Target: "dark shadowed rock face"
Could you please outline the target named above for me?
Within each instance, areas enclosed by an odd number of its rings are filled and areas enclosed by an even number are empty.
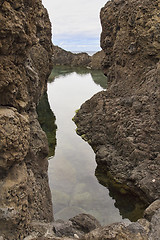
[[[52,65],[51,59],[52,55],[51,32],[51,28],[46,9],[44,9],[40,0],[21,0],[15,1],[9,0],[7,1],[0,1],[0,183],[1,187],[0,202],[0,236],[3,235],[7,239],[23,239],[30,231],[30,222],[33,220],[51,221],[53,218],[50,191],[48,185],[48,179],[47,172],[48,164],[47,160],[48,150],[46,137],[37,120],[36,106],[44,91],[46,91],[46,84]]]
[[[126,1],[120,0],[114,0],[108,2],[101,11],[102,32],[101,37],[101,45],[105,54],[105,59],[103,63],[103,69],[109,80],[108,85],[108,89],[93,96],[90,100],[83,104],[76,117],[75,121],[78,127],[78,135],[84,135],[93,148],[96,154],[96,160],[99,166],[112,174],[116,181],[126,184],[136,192],[144,199],[149,202],[160,198],[160,175],[159,171],[160,167],[160,131],[160,64],[159,59],[160,55],[159,30],[159,17],[160,11],[159,6],[159,2],[155,0],[154,1],[142,0],[144,1],[130,0]]]

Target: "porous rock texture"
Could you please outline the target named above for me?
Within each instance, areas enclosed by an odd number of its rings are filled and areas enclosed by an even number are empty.
[[[159,229],[160,223],[160,209],[158,210],[157,211],[159,203],[160,205],[160,200],[157,200],[151,204],[145,211],[145,218],[139,219],[137,222],[127,225],[123,223],[114,223],[110,225],[98,228],[94,230],[82,237],[83,240],[102,240],[100,239],[107,240],[155,240],[159,240],[160,234],[160,227]]]
[[[51,196],[48,184],[48,175],[47,177],[48,162],[47,158],[48,152],[48,146],[46,136],[42,130],[37,120],[36,106],[44,91],[46,91],[47,82],[52,66],[51,56],[52,58],[51,27],[46,9],[42,5],[41,0],[0,0],[0,187],[0,235],[2,239],[12,240],[22,239],[30,233],[31,229],[31,221],[44,221],[49,222],[53,220],[52,209]]]
[[[77,133],[84,136],[93,148],[96,154],[96,160],[98,164],[104,170],[109,171],[117,181],[129,186],[135,192],[141,196],[145,201],[150,202],[160,198],[160,187],[159,183],[160,179],[160,112],[160,42],[159,38],[160,24],[160,2],[157,0],[113,0],[108,2],[102,9],[100,14],[102,26],[101,43],[102,48],[105,53],[105,58],[103,62],[103,71],[108,77],[108,89],[97,94],[81,106],[81,108],[74,119],[78,128]]]
[[[30,238],[24,240],[64,240],[74,239],[89,240],[146,240],[159,240],[160,234],[160,208],[158,211],[158,205],[160,204],[159,200],[157,200],[149,206],[145,211],[145,218],[140,219],[136,222],[130,223],[114,223],[107,226],[100,226],[96,219],[89,215],[85,214],[81,214],[72,218],[68,220],[70,221],[65,222],[58,220],[53,223],[51,232],[48,227],[48,234],[50,231],[50,235],[47,237],[38,237],[30,236]],[[44,223],[41,227],[41,230],[44,226]],[[54,234],[53,232],[54,229]]]

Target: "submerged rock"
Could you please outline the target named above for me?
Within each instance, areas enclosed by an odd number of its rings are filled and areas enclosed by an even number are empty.
[[[36,232],[32,235],[31,235],[23,240],[46,240],[50,239],[59,240],[79,239],[84,240],[103,240],[101,239],[107,240],[111,239],[112,240],[159,240],[160,232],[159,224],[160,214],[160,207],[153,215],[150,221],[144,218],[139,219],[136,223],[114,223],[107,226],[100,226],[99,222],[95,218],[90,215],[86,214],[80,214],[72,218],[65,222],[62,220],[58,220],[51,224],[38,223],[37,227],[35,222],[34,224]],[[40,233],[42,230],[46,232],[45,236],[41,237],[36,236],[36,234]],[[154,202],[153,205],[158,203]]]
[[[89,233],[82,237],[83,240],[95,240],[93,239],[99,240],[103,239],[106,240],[110,240],[108,239],[115,240],[120,240],[124,239],[131,240],[158,240],[160,236],[160,227],[159,229],[160,223],[160,207],[159,210],[152,216],[151,221],[146,220],[148,219],[143,218],[138,220],[137,222],[129,224],[119,223],[114,223],[110,225],[98,228],[97,228]]]

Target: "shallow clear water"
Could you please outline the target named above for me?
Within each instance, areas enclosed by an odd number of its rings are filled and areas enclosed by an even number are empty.
[[[69,69],[61,67],[56,67],[52,73],[50,78],[50,82],[48,85],[48,95],[51,108],[54,112],[56,117],[57,131],[56,137],[57,141],[55,156],[50,158],[49,163],[49,178],[53,201],[54,216],[55,220],[60,219],[66,220],[78,214],[83,212],[91,214],[97,218],[102,224],[107,224],[123,220],[119,210],[115,206],[116,204],[114,199],[109,196],[109,192],[107,188],[100,184],[95,176],[95,167],[96,169],[95,155],[88,143],[81,139],[75,132],[76,127],[72,119],[75,115],[75,111],[80,108],[80,105],[96,93],[102,90],[102,86],[106,85],[106,80],[100,71],[89,71],[82,69]]]

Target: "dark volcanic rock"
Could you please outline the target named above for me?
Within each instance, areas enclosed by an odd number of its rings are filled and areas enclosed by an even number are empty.
[[[135,224],[129,225],[127,228],[124,224],[120,223],[116,223],[105,227],[95,229],[95,230],[86,235],[83,239],[84,240],[95,240],[93,239],[100,240],[126,240],[148,240],[147,234],[146,233],[143,227],[139,224]]]
[[[149,221],[151,221],[151,220],[153,216],[160,207],[160,200],[157,200],[155,201],[146,209],[144,213],[144,217]]]
[[[151,231],[149,235],[150,238],[148,239],[159,240],[160,236],[160,207],[153,216],[151,222]]]
[[[69,51],[67,51],[57,46],[53,46],[53,55],[52,60],[54,65],[65,65],[75,67],[76,66],[83,67],[87,67],[88,65],[91,61],[91,57],[86,53],[79,53],[75,54]]]
[[[98,227],[100,227],[100,223],[92,216],[88,214],[83,214],[85,213],[81,214],[80,214],[70,219],[71,223],[72,221],[73,228],[74,228],[79,231],[83,233],[87,233],[93,230]]]
[[[70,219],[66,222],[60,220],[55,221],[53,225],[53,229],[57,237],[61,237],[66,236],[71,237],[78,236],[79,238],[83,236],[84,234],[88,233],[96,228],[101,226],[99,222],[92,216],[88,214],[80,214]]]
[[[51,196],[48,181],[47,171],[48,165],[47,157],[48,153],[48,146],[46,136],[42,130],[37,120],[36,107],[43,93],[47,87],[47,80],[52,67],[52,56],[51,27],[46,9],[42,5],[41,0],[28,0],[10,1],[0,1],[0,97],[0,183],[1,187],[0,202],[0,236],[3,235],[4,239],[10,240],[23,239],[30,231],[30,224],[32,220],[53,221]]]
[[[56,65],[64,65],[74,67],[83,67],[93,69],[101,69],[102,67],[102,62],[104,59],[104,54],[103,50],[100,51],[96,53],[92,56],[90,56],[86,53],[85,52],[79,53],[73,53],[69,51],[67,51],[57,46],[53,46],[53,58],[52,56],[53,64]]]
[[[157,17],[160,12],[157,0],[151,1],[147,0],[139,1],[135,0],[119,1],[114,0],[108,2],[101,11],[102,32],[101,37],[101,45],[105,54],[105,58],[103,64],[103,69],[109,80],[107,91],[100,92],[94,96],[88,101],[82,105],[75,118],[75,121],[78,127],[78,135],[85,135],[85,139],[91,144],[96,154],[96,162],[112,174],[116,181],[126,184],[148,202],[152,202],[160,197],[160,187],[159,183],[160,179],[160,143],[160,131],[160,64],[159,60],[160,48],[158,37],[159,18]]]
[[[139,219],[137,222],[127,225],[123,223],[116,223],[106,226],[98,228],[85,235],[82,239],[85,240],[95,240],[93,239],[100,240],[127,240],[158,240],[160,236],[160,227],[159,229],[160,223],[160,207],[153,215],[149,222],[147,219],[143,218],[144,219]],[[155,204],[157,204],[156,201]]]
[[[160,207],[155,213],[154,210],[157,204],[156,200],[150,207],[154,212],[150,220],[144,218],[140,219],[136,222],[126,224],[124,223],[114,223],[107,226],[100,226],[99,224],[91,215],[83,214],[78,215],[66,222],[62,221],[63,220],[58,220],[53,223],[49,225],[42,223],[39,229],[40,233],[42,230],[42,228],[46,228],[46,233],[51,233],[46,237],[38,237],[30,236],[29,240],[49,240],[47,239],[60,240],[78,239],[85,240],[124,240],[159,240],[160,234],[160,227],[159,229],[160,223],[159,221],[160,217]],[[55,233],[52,233],[51,228],[52,227]]]

